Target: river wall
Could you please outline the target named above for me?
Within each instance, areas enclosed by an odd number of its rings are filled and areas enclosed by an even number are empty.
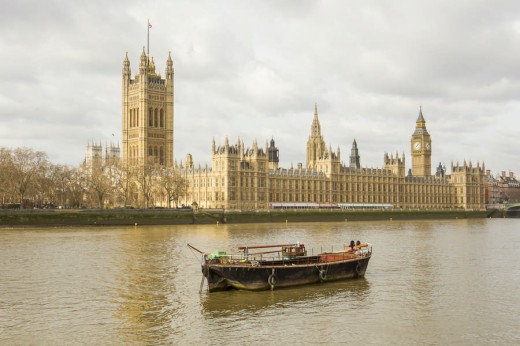
[[[123,226],[146,225],[214,224],[219,223],[237,224],[242,223],[265,223],[274,222],[278,223],[293,222],[327,222],[352,221],[403,220],[438,219],[454,219],[500,217],[505,217],[488,211],[442,210],[361,210],[274,210],[252,211],[226,211],[218,209],[204,209],[195,211],[190,209],[115,209],[93,210],[89,209],[69,210],[54,209],[56,210],[0,210],[0,227],[33,226],[104,226],[119,225]]]

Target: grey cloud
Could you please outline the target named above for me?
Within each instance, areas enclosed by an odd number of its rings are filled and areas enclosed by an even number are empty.
[[[195,162],[210,162],[211,139],[222,142],[227,134],[232,143],[240,136],[248,146],[256,138],[261,145],[274,136],[284,165],[303,161],[314,110],[314,101],[318,103],[323,134],[328,145],[341,148],[343,161],[347,161],[353,139],[358,140],[363,164],[380,168],[384,152],[405,152],[409,159],[409,142],[421,104],[434,142],[433,160],[447,163],[468,159],[484,161],[494,171],[510,168],[520,173],[516,152],[511,149],[519,124],[519,69],[520,4],[515,1],[488,2],[484,1],[367,1],[361,2],[327,1],[191,2],[91,1],[81,5],[63,1],[18,1],[3,5],[0,15],[0,59],[0,122],[1,146],[30,146],[47,152],[50,158],[72,164],[81,162],[88,139],[109,141],[120,136],[121,118],[120,90],[122,61],[127,50],[133,73],[137,71],[141,51],[146,42],[146,18],[152,21],[150,49],[159,73],[163,73],[168,51],[172,52],[175,71],[175,158],[180,161],[188,151],[193,154]]]

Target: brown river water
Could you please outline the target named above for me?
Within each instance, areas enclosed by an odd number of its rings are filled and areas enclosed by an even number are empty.
[[[257,345],[317,344],[388,345],[520,345],[520,228],[519,219],[479,219],[470,220],[408,221],[272,224],[209,225],[85,228],[0,228],[0,345],[153,344],[162,345],[242,344]],[[241,245],[302,242],[310,252],[338,250],[352,239],[373,243],[373,253],[365,278],[339,282],[332,282],[280,290],[257,292],[231,291],[214,293],[198,292],[201,280],[200,257],[185,245],[190,243],[203,250],[232,250]]]

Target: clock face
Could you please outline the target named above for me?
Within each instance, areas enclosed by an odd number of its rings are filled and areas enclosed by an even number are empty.
[[[421,146],[421,143],[419,142],[415,142],[414,145],[414,150],[420,150]]]

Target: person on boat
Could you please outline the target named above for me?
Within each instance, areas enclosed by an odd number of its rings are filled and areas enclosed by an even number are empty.
[[[353,251],[355,246],[354,240],[351,240],[349,247],[350,247],[350,251]]]
[[[361,242],[358,240],[356,243],[355,249],[356,248],[355,254],[358,255],[362,252],[360,251],[361,247]]]

